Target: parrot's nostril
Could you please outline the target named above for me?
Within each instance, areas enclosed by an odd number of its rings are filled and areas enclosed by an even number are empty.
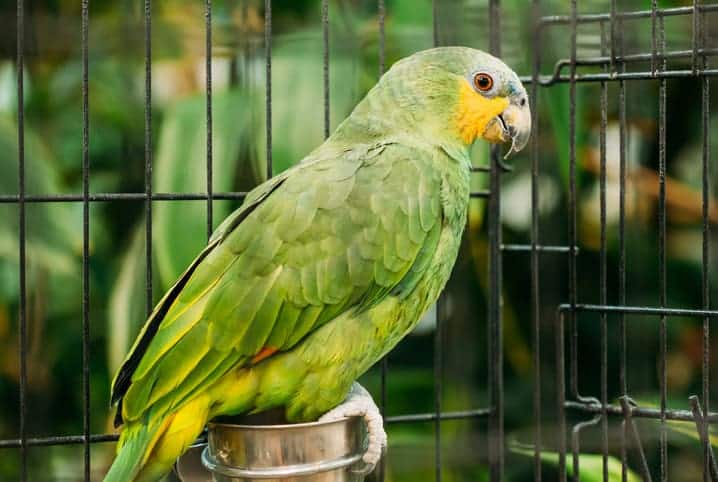
[[[526,105],[527,101],[525,97],[521,99],[520,103],[521,107],[524,107]]]

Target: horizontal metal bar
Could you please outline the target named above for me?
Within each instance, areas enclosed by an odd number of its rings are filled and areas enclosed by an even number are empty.
[[[596,74],[575,75],[575,81],[580,82],[612,81],[621,80],[643,80],[661,78],[680,78],[698,76],[718,76],[718,69],[692,69],[690,70],[669,70],[645,72],[615,72]],[[653,61],[676,58],[699,56],[706,57],[718,54],[718,49],[691,49],[671,52],[667,53],[655,52],[643,54],[635,54],[613,57],[596,57],[584,59],[575,59],[575,65],[606,65],[614,62],[621,63],[641,61]],[[578,23],[589,23],[648,18],[656,14],[660,17],[666,17],[684,15],[692,15],[694,10],[692,6],[617,13],[590,14],[578,15],[574,19]],[[549,76],[538,76],[538,83],[543,86],[548,86],[558,83],[571,82],[570,75],[559,75],[562,68],[571,65],[571,60],[563,59],[558,61],[555,65],[553,74]],[[570,25],[573,20],[572,16],[565,15],[541,17],[537,26],[539,30],[551,25]],[[718,4],[699,6],[699,11],[706,13],[718,12]],[[532,82],[532,76],[521,76],[521,81],[528,84]]]
[[[482,165],[480,166],[472,166],[470,169],[471,172],[483,172],[487,173],[491,172],[491,167],[486,165]],[[513,166],[502,162],[498,164],[502,172],[513,172],[514,170]]]
[[[569,24],[573,21],[580,23],[589,23],[604,22],[612,20],[612,13],[603,13],[601,14],[584,14],[573,17],[568,15],[562,15],[546,16],[539,19],[539,27],[560,24]],[[691,5],[684,7],[676,7],[660,9],[655,9],[655,14],[661,17],[667,17],[693,14],[694,9]],[[613,18],[623,20],[627,20],[645,18],[649,18],[654,14],[654,10],[641,10],[643,11],[623,12],[616,12]],[[706,12],[718,11],[718,4],[712,4],[710,5],[704,5],[699,8],[699,11]]]
[[[654,58],[660,61],[665,60],[687,58],[691,58],[695,55],[708,57],[712,57],[718,55],[718,48],[711,48],[709,49],[699,49],[694,52],[693,50],[677,50],[664,53],[658,53]],[[625,63],[649,61],[654,57],[652,53],[639,53],[635,54],[620,55],[613,58],[613,61],[617,63]],[[576,58],[576,65],[591,65],[596,66],[609,65],[612,60],[610,56],[598,56],[594,57]],[[570,66],[570,59],[562,59],[556,62],[555,67],[559,68]]]
[[[602,413],[603,408],[600,403],[584,403],[573,401],[565,401],[565,407],[570,409],[592,414],[598,413]],[[691,410],[671,409],[665,409],[665,418],[669,420],[695,422],[695,420]],[[661,410],[658,408],[633,407],[631,412],[634,417],[661,420]],[[620,405],[612,404],[606,404],[606,412],[610,415],[623,415],[623,409]],[[711,412],[708,416],[708,421],[712,423],[718,422],[718,412]]]
[[[437,415],[435,411],[431,413],[427,413],[389,416],[385,418],[385,422],[390,424],[395,423],[427,422],[437,420]],[[440,420],[450,420],[485,417],[490,414],[490,409],[472,409],[474,410],[441,412],[440,416]]]
[[[490,196],[490,191],[477,191],[475,192],[471,192],[470,195],[471,198],[489,198]]]
[[[63,445],[82,444],[85,440],[85,436],[81,435],[71,435],[67,436],[61,436],[34,438],[27,439],[26,444],[29,446],[48,446]],[[400,423],[423,422],[434,421],[437,417],[436,412],[426,413],[399,415],[386,417],[385,423]],[[440,420],[451,420],[482,417],[488,416],[490,412],[489,409],[473,409],[473,410],[442,412],[440,415]],[[92,434],[89,439],[91,443],[110,442],[118,441],[119,434]],[[21,444],[20,439],[8,439],[6,440],[0,440],[0,449],[5,449],[20,448]]]
[[[30,438],[26,440],[26,446],[49,446],[62,445],[83,444],[85,441],[85,435],[71,435],[69,436],[61,436],[34,438]],[[119,434],[94,434],[89,437],[90,443],[103,442],[113,442],[119,439]],[[0,440],[0,449],[9,448],[20,448],[21,444],[20,439],[10,439],[8,440]]]
[[[575,62],[575,66],[606,66],[615,63],[620,63],[645,62],[655,59],[659,60],[688,58],[692,58],[696,55],[703,57],[712,57],[718,55],[718,48],[712,48],[710,49],[698,49],[697,51],[689,50],[680,50],[664,53],[666,54],[659,53],[655,55],[652,53],[643,53],[612,57],[608,56],[597,56],[593,57],[577,58]],[[553,73],[549,76],[545,76],[539,81],[544,85],[550,85],[563,77],[561,75],[562,68],[571,66],[571,59],[560,59],[554,64]],[[654,72],[651,72],[651,79],[656,78]],[[661,76],[665,72],[660,72],[657,76]],[[701,70],[691,72],[702,72]]]
[[[145,192],[137,192],[135,193],[90,193],[88,197],[89,201],[96,202],[119,201],[143,201],[147,199],[158,201],[207,200],[209,196],[205,193],[152,193],[151,195]],[[30,203],[61,202],[82,202],[84,199],[82,194],[51,194],[47,195],[26,195],[23,202]],[[212,194],[212,199],[233,200],[246,198],[247,192],[221,192]],[[19,203],[19,195],[0,195],[0,203]]]
[[[536,251],[540,252],[559,253],[569,253],[572,249],[568,246],[546,245],[536,245]],[[532,250],[532,245],[528,244],[502,244],[500,248],[504,251],[519,252],[525,252],[530,253]],[[576,247],[574,252],[578,253],[580,248]]]
[[[651,72],[652,71],[630,72],[616,72],[585,74],[578,74],[574,77],[576,82],[609,82],[625,80],[647,80],[658,79],[714,77],[718,75],[718,69],[697,69],[695,70],[671,70]],[[550,76],[539,76],[539,85],[544,86],[549,86],[559,83],[567,83],[571,81],[570,75]],[[531,76],[520,76],[520,80],[524,83],[529,84],[533,81]]]
[[[561,304],[559,307],[559,312],[581,311],[586,312],[612,313],[621,314],[629,314],[655,316],[678,316],[699,317],[703,318],[708,317],[718,318],[718,310],[702,310],[694,309],[672,308],[630,306],[579,304],[574,305],[568,304]]]

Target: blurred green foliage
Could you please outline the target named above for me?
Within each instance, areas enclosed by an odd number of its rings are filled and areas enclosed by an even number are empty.
[[[81,329],[82,205],[75,202],[27,204],[28,375],[28,433],[32,436],[79,434],[82,426]],[[28,194],[76,194],[82,192],[80,5],[75,1],[26,2],[25,127],[26,184]],[[141,2],[91,0],[89,101],[91,192],[145,192],[145,169],[143,8]],[[204,3],[174,0],[153,3],[152,46],[152,187],[155,192],[205,193],[207,184]],[[263,1],[213,1],[212,188],[214,192],[246,191],[267,177]],[[109,381],[144,320],[147,311],[145,205],[142,201],[92,202],[90,212],[91,427],[94,434],[110,431]],[[322,141],[324,129],[320,1],[273,1],[272,130],[273,173],[288,168]],[[668,305],[701,307],[701,142],[699,81],[689,79],[668,81]],[[482,201],[474,200],[463,251],[447,291],[442,402],[444,411],[487,406],[486,270],[488,255]],[[657,221],[657,82],[626,82],[629,177],[627,204],[628,304],[658,304]],[[376,3],[368,0],[330,1],[330,125],[335,127],[379,77],[379,48]],[[529,257],[520,253],[504,254],[505,401],[507,434],[520,443],[533,443],[531,319]],[[600,240],[598,174],[600,85],[583,83],[577,86],[576,152],[578,185],[579,297],[584,302],[599,302]],[[569,86],[559,84],[539,90],[537,127],[540,170],[540,241],[545,244],[568,244]],[[18,207],[0,202],[0,440],[18,436]],[[155,303],[207,240],[208,222],[206,201],[155,201],[152,205],[152,296]],[[433,358],[435,325],[430,317],[390,355],[387,414],[433,411]],[[555,478],[553,324],[556,305],[566,300],[567,272],[562,255],[548,254],[540,262],[544,446],[544,477]],[[17,195],[18,160],[14,2],[0,5],[4,33],[0,33],[0,195]],[[487,440],[485,419],[442,422],[443,481],[487,481]],[[687,394],[700,393],[702,320],[673,317],[669,321],[668,371],[671,408],[687,408]],[[388,481],[430,482],[434,476],[433,422],[389,426]],[[432,6],[430,1],[386,0],[386,64],[433,44]],[[631,395],[654,404],[658,398],[658,320],[628,317],[628,377]],[[438,43],[488,48],[488,0],[446,0],[436,3]],[[607,185],[608,300],[618,300],[618,85],[608,85]],[[505,243],[530,243],[530,182],[528,154],[512,159],[516,171],[505,176],[502,197]],[[502,4],[502,57],[522,75],[531,73],[533,55],[527,1],[503,0]],[[81,480],[81,447],[40,447],[30,450],[30,480]],[[579,317],[580,388],[583,394],[599,395],[600,327],[598,316]],[[687,481],[686,474],[700,474],[701,446],[687,424],[670,428],[671,477]],[[542,38],[541,73],[550,74],[556,61],[569,55],[568,28],[550,27]],[[582,436],[581,480],[599,480],[601,436],[597,427]],[[668,49],[690,49],[691,17],[666,18],[666,40]],[[622,29],[627,52],[650,52],[650,22],[632,21]],[[520,450],[507,452],[507,480],[532,480],[532,459]],[[614,318],[609,319],[609,395],[618,396],[618,335]],[[601,33],[596,23],[579,27],[579,56],[599,56]],[[16,481],[19,471],[19,451],[0,448],[0,480]],[[97,444],[92,451],[93,478],[100,479],[112,456],[112,444]],[[655,471],[658,461],[656,423],[644,422],[644,448]],[[238,203],[214,200],[211,226],[216,226]],[[581,12],[608,12],[609,0],[580,1]],[[545,14],[568,14],[568,2],[541,1]],[[711,159],[718,159],[718,119],[711,120]],[[378,370],[371,370],[362,381],[378,396],[380,383]],[[621,10],[649,8],[649,0],[619,1]],[[611,454],[619,457],[618,426],[611,425]],[[486,146],[475,147],[475,165],[488,164]],[[474,189],[486,189],[486,176],[475,173]],[[718,223],[718,203],[712,200],[711,224]],[[690,59],[671,61],[671,67],[686,68]],[[718,271],[710,269],[710,280],[715,294]],[[666,0],[660,6],[678,6],[689,2]],[[712,190],[716,193],[716,169],[711,169]],[[610,458],[611,474],[616,470],[617,458]]]

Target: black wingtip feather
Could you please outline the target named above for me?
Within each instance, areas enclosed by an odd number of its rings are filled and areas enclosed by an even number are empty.
[[[114,428],[117,428],[123,424],[122,411],[122,400],[121,397],[118,401],[117,410],[114,419]]]
[[[212,249],[215,245],[210,245],[197,257],[189,268],[177,282],[172,287],[169,293],[148,321],[148,325],[134,350],[120,368],[112,388],[111,401],[112,404],[119,403],[128,390],[131,383],[132,376],[141,361],[143,356],[172,304],[191,277],[197,267]]]

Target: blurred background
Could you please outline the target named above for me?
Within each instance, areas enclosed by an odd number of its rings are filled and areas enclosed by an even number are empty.
[[[28,436],[81,435],[83,427],[82,368],[82,202],[28,203],[27,208]],[[441,374],[441,406],[446,411],[477,409],[488,405],[487,274],[488,247],[483,199],[474,199],[461,253],[442,304],[441,366],[434,367],[436,316],[431,313],[389,357],[386,415],[434,411],[435,369]],[[28,195],[82,194],[81,7],[77,0],[26,0],[24,89],[26,181]],[[139,0],[91,0],[89,36],[90,193],[145,192],[145,119],[144,6]],[[152,6],[152,189],[162,193],[205,193],[207,183],[204,1],[166,0]],[[90,203],[90,349],[91,433],[111,433],[110,380],[144,320],[147,311],[145,209],[143,200],[109,200]],[[214,0],[212,14],[213,191],[246,191],[266,178],[264,1]],[[272,144],[274,174],[291,166],[322,141],[324,129],[321,3],[317,0],[274,0],[272,24]],[[701,79],[690,77],[667,81],[667,247],[667,306],[702,308]],[[626,305],[658,306],[660,290],[658,252],[658,81],[626,81]],[[507,480],[533,480],[533,361],[530,252],[504,252],[503,307]],[[330,0],[330,126],[335,127],[377,80],[381,70],[377,2],[368,0]],[[488,48],[488,0],[386,0],[386,64],[434,44],[434,19],[438,43]],[[599,83],[577,84],[576,139],[578,298],[583,304],[600,302]],[[539,238],[542,245],[569,245],[569,86],[558,83],[538,89]],[[16,439],[19,432],[19,357],[18,348],[19,252],[17,204],[0,202],[0,439]],[[153,298],[156,302],[207,240],[207,201],[157,201],[153,202],[152,245]],[[554,325],[557,305],[568,301],[568,256],[546,251],[539,263],[544,478],[556,480]],[[18,195],[18,142],[15,2],[0,5],[0,195]],[[669,408],[688,409],[688,395],[701,393],[702,319],[674,316],[668,319],[666,368]],[[488,481],[486,419],[473,418],[441,422],[442,481]],[[645,408],[659,406],[659,317],[628,317],[627,322],[627,381],[630,395]],[[435,481],[434,422],[390,425],[386,480],[394,482]],[[619,142],[618,82],[609,82],[606,152],[607,301],[618,304]],[[503,176],[501,218],[505,244],[531,243],[531,174],[527,152],[510,159],[514,171]],[[529,1],[502,0],[501,9],[502,58],[522,76],[530,75],[534,56]],[[29,481],[82,481],[82,445],[30,448]],[[692,422],[668,424],[669,480],[702,480],[702,449]],[[581,313],[578,343],[581,394],[600,397],[600,316]],[[710,283],[713,300],[718,298],[718,199],[718,118],[710,122]],[[551,75],[556,61],[570,57],[569,27],[555,26],[543,29],[540,74]],[[595,425],[582,432],[582,480],[601,480],[601,427]],[[622,32],[625,53],[651,53],[651,21],[627,21]],[[608,395],[613,403],[620,393],[617,316],[608,319]],[[692,16],[666,18],[666,50],[691,50]],[[658,465],[658,422],[647,420],[639,424],[646,457],[655,477]],[[601,55],[601,32],[597,23],[579,27],[578,57]],[[100,480],[113,457],[114,442],[92,444],[92,480]],[[19,480],[20,450],[0,447],[0,481]],[[611,480],[620,480],[619,416],[610,423]],[[214,200],[212,224],[216,226],[240,201]],[[610,0],[579,1],[579,13],[609,13]],[[568,1],[540,1],[542,15],[568,15]],[[380,372],[376,366],[361,381],[380,399]],[[707,13],[708,45],[715,49],[718,13]],[[619,1],[619,11],[649,9],[650,0]],[[475,146],[475,166],[488,165],[488,148]],[[476,191],[488,188],[487,174],[477,171],[473,180]],[[672,59],[669,68],[691,69],[691,57]],[[661,0],[659,7],[692,5],[689,0]],[[649,61],[630,65],[630,69],[649,71]],[[599,67],[579,67],[580,73],[600,73]],[[587,416],[569,413],[572,424]],[[718,102],[715,95],[708,101],[714,113]],[[635,471],[637,459],[629,454],[629,466]],[[718,349],[711,335],[712,354]]]

